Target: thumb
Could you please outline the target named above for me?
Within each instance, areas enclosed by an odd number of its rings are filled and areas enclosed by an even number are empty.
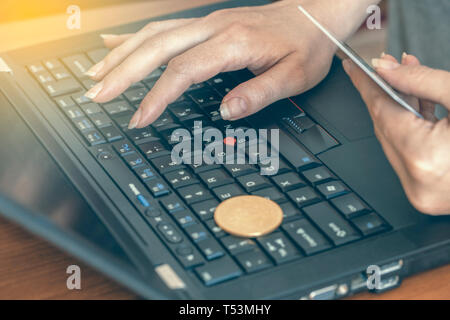
[[[450,109],[450,73],[446,71],[434,69],[420,65],[402,65],[396,62],[378,59],[373,59],[372,62],[378,73],[391,85],[398,90],[405,94],[415,96],[419,98],[429,100],[443,105],[448,109]]]
[[[305,79],[303,73],[297,66],[296,59],[290,59],[289,56],[280,61],[271,68],[258,76],[246,82],[242,83],[232,90],[224,97],[220,110],[221,115],[224,120],[237,120],[255,113],[267,106],[281,99],[289,97],[299,93],[305,87]]]

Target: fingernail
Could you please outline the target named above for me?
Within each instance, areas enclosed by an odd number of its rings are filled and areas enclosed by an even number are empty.
[[[408,56],[409,55],[405,52],[403,52],[402,55],[402,64]]]
[[[380,56],[382,59],[386,56],[386,53],[384,52],[382,52]]]
[[[344,61],[343,59],[343,63],[342,61],[343,67],[344,69],[347,74],[350,72],[352,66],[350,61],[349,59],[345,59]]]
[[[397,68],[401,65],[399,63],[388,60],[382,59],[372,59],[372,65],[376,68],[388,70],[392,70]]]
[[[101,61],[90,68],[85,74],[86,75],[90,77],[95,76],[103,67],[105,63],[103,60]]]
[[[112,34],[100,34],[100,37],[103,39],[107,39],[116,37],[118,35]]]
[[[90,99],[94,99],[99,93],[103,88],[103,81],[102,81],[98,83],[84,94],[84,96]]]
[[[137,125],[139,124],[142,111],[141,112],[141,108],[139,108],[134,115],[130,121],[129,126],[128,124],[128,129],[130,130],[136,128]]]
[[[223,103],[220,107],[220,112],[222,119],[227,120],[229,120],[240,116],[245,113],[246,113],[247,109],[247,106],[243,98],[231,98],[231,99]]]

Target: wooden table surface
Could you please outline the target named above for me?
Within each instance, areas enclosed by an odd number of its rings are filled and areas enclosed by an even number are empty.
[[[18,226],[0,218],[0,299],[134,299],[139,297],[83,263],[56,248],[47,242],[32,235]],[[167,0],[119,5],[107,8],[102,8],[82,11],[82,30],[69,30],[65,28],[66,15],[62,15],[0,25],[0,33],[2,37],[0,44],[0,52],[48,40],[52,40],[79,33],[168,13],[213,2],[220,2],[220,0]],[[450,299],[450,264],[443,267],[408,278],[403,283],[401,287],[380,295],[365,293],[357,295],[351,299]],[[66,267],[73,264],[80,265],[82,277],[81,290],[68,290],[66,286]],[[99,19],[99,17],[108,17],[108,19]]]

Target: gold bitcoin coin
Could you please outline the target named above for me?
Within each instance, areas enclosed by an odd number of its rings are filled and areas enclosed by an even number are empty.
[[[214,215],[214,219],[217,225],[223,230],[233,235],[240,237],[246,237],[251,238],[265,235],[273,231],[281,224],[283,217],[283,212],[279,205],[273,201],[259,196],[244,195],[231,198],[219,204],[216,209]]]

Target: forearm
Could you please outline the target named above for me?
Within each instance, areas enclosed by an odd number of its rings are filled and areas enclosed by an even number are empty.
[[[353,34],[358,28],[367,16],[367,8],[372,5],[378,4],[381,0],[286,0],[298,4],[310,6],[314,12],[311,12],[314,16],[338,37],[339,39],[344,40]]]

